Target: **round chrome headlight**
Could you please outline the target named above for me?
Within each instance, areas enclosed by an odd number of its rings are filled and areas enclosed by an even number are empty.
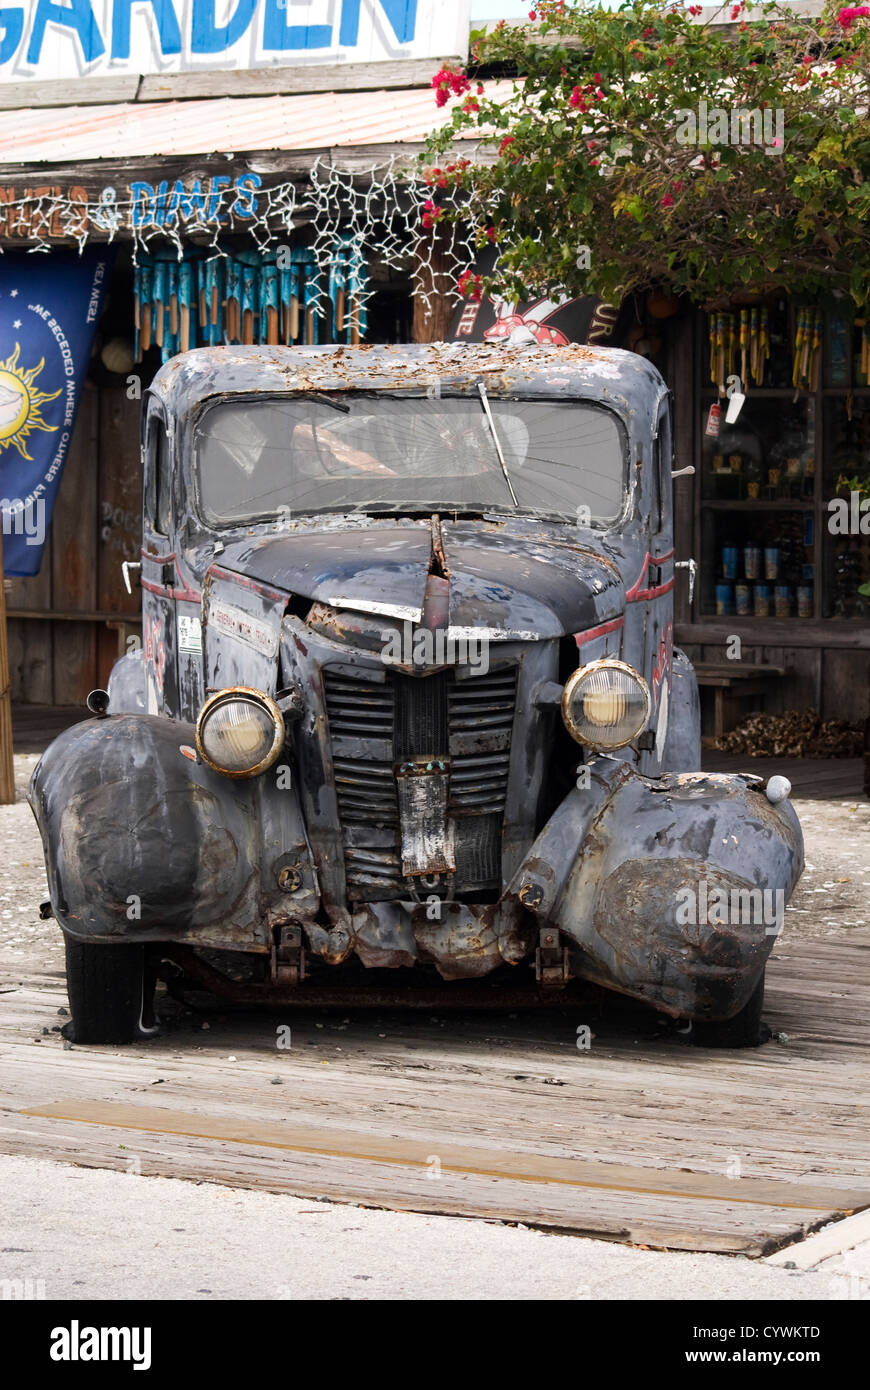
[[[562,715],[567,728],[575,741],[607,751],[622,747],[633,741],[645,728],[651,714],[651,699],[648,686],[644,678],[628,664],[617,660],[603,659],[584,666],[575,671],[565,685],[562,698]]]
[[[275,702],[268,696],[252,688],[235,687],[213,694],[205,703],[198,718],[196,730],[197,749],[203,760],[216,771],[231,777],[248,777],[263,772],[275,762],[284,744],[286,735],[283,717]]]

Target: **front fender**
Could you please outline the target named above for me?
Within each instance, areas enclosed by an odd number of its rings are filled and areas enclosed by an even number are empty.
[[[750,998],[782,925],[784,909],[803,868],[803,840],[796,814],[788,801],[773,805],[766,799],[761,778],[694,773],[669,774],[657,779],[640,776],[627,764],[601,758],[593,761],[590,791],[573,790],[539,837],[508,891],[544,922],[559,928],[568,941],[575,974],[645,1001],[675,1016],[714,1021],[733,1017]]]
[[[179,746],[195,744],[193,725],[156,716],[125,714],[82,721],[52,742],[34,772],[28,796],[42,835],[53,912],[64,931],[76,939],[91,941],[182,941],[225,949],[268,950],[271,944],[271,926],[298,911],[316,911],[318,898],[295,789],[278,785],[274,772],[247,780],[229,779],[182,755]],[[299,886],[290,898],[277,883],[277,875],[287,865],[298,869]]]

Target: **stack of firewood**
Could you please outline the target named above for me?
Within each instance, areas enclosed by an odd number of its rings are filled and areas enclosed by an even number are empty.
[[[835,719],[823,721],[815,710],[800,711],[790,710],[780,715],[756,713],[749,716],[736,728],[713,742],[713,746],[720,751],[757,757],[788,756],[827,758],[860,757],[863,750],[863,726]]]

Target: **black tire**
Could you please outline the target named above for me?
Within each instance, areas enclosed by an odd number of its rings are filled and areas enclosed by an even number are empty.
[[[695,1022],[692,1029],[691,1040],[695,1045],[711,1048],[740,1048],[757,1047],[769,1040],[770,1030],[762,1021],[765,979],[763,971],[756,987],[743,1009],[731,1019],[720,1022]]]
[[[153,1012],[155,978],[147,963],[145,946],[121,943],[117,945],[85,944],[66,938],[66,966],[68,994],[72,1018],[63,1033],[69,1040],[78,1043],[128,1043],[155,1035],[158,1031]]]

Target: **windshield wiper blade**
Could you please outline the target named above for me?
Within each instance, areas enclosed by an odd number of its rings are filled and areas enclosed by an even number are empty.
[[[306,391],[299,394],[297,398],[308,400],[330,407],[342,413],[350,413],[351,407],[348,405],[335,399],[324,393],[313,391]]]
[[[499,437],[497,431],[485,387],[483,382],[478,382],[478,389],[483,407],[486,414],[503,473],[509,489],[515,508],[519,505],[507,468]]]

